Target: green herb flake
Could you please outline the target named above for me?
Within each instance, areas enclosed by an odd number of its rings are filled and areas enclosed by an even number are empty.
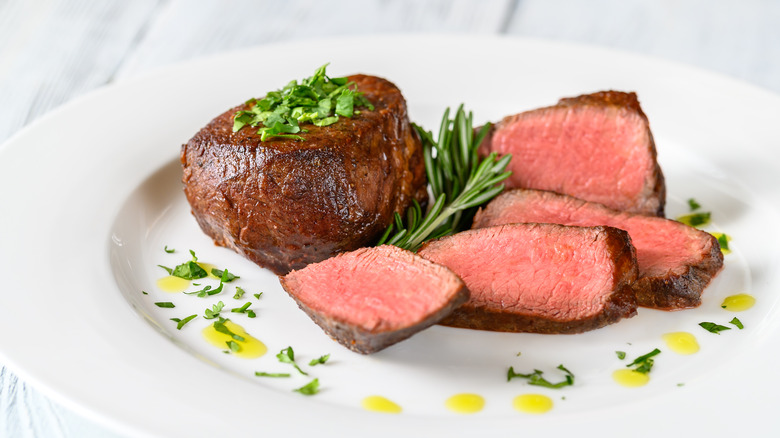
[[[234,115],[233,132],[237,132],[247,126],[259,128],[257,134],[261,136],[261,142],[276,138],[285,138],[297,140],[305,140],[298,134],[306,131],[300,127],[301,124],[310,123],[316,126],[328,126],[337,122],[340,116],[350,118],[357,114],[356,107],[363,107],[373,110],[373,106],[363,94],[355,89],[355,83],[345,78],[331,78],[326,75],[327,63],[315,71],[314,75],[301,81],[293,80],[281,89],[267,93],[263,99],[251,99],[246,102],[248,109],[239,111]]]
[[[624,360],[626,357],[626,352],[622,351],[617,351],[615,352],[619,360]]]
[[[262,297],[263,292],[259,292],[261,293],[253,294],[256,299],[260,299],[261,295]]]
[[[679,216],[676,220],[682,223],[686,224],[690,226],[697,227],[703,226],[709,224],[711,220],[711,212],[700,212],[698,213],[693,213],[685,215]]]
[[[228,272],[227,268],[224,270],[220,270],[214,267],[211,271],[212,275],[221,279],[221,281],[226,283],[234,280],[240,277]]]
[[[736,317],[734,317],[729,323],[734,325],[735,326],[740,330],[744,328],[744,326],[742,322]]]
[[[252,303],[248,302],[243,305],[243,306],[239,308],[235,308],[231,309],[232,314],[233,313],[242,313],[246,314],[249,318],[253,318],[257,316],[256,315],[254,311],[248,308],[250,307]]]
[[[232,332],[224,323],[229,320],[221,317],[220,316],[219,320],[214,322],[213,325],[214,328],[217,332],[225,334],[229,336],[234,340],[241,342],[245,341],[245,338]]]
[[[557,368],[565,373],[565,378],[563,381],[556,383],[552,383],[542,377],[543,372],[535,369],[532,373],[524,374],[515,372],[512,366],[510,367],[507,373],[507,381],[510,381],[514,378],[522,378],[528,380],[528,384],[538,386],[555,389],[561,388],[565,386],[570,386],[574,384],[574,375],[567,369],[563,365],[559,365]]]
[[[698,324],[700,326],[711,333],[720,334],[720,332],[725,330],[729,330],[732,328],[725,326],[721,325],[711,322],[702,322]]]
[[[147,295],[149,294],[145,291],[143,290],[141,291],[143,295]]]
[[[319,364],[324,364],[329,360],[330,356],[330,354],[325,354],[327,355],[320,356],[319,358],[313,359],[309,362],[309,366],[315,366]]]
[[[157,307],[164,308],[175,308],[175,305],[171,302],[156,302],[154,303]]]
[[[687,201],[690,211],[694,211],[699,209],[702,207],[701,206],[695,199],[691,198],[687,200]]]
[[[245,293],[245,290],[242,288],[237,286],[236,289],[236,291],[233,297],[235,299],[241,299]]]
[[[164,247],[164,251],[167,253],[173,253],[177,250],[173,249],[169,249],[167,245]]]
[[[177,330],[181,330],[187,323],[194,319],[198,316],[197,314],[193,314],[183,319],[176,318],[172,318],[169,320],[176,322],[177,324]]]
[[[293,390],[294,392],[298,392],[305,395],[313,395],[319,393],[319,382],[318,378],[316,378],[304,386]]]
[[[722,254],[730,254],[731,252],[729,246],[729,242],[733,239],[729,235],[722,233],[717,232],[713,232],[709,234],[711,234],[716,238],[719,244]]]
[[[292,376],[288,373],[272,373],[255,371],[255,376],[260,377],[282,378],[286,378]]]
[[[221,311],[224,307],[224,303],[220,300],[218,303],[214,305],[209,309],[205,309],[204,316],[205,319],[214,319],[218,317]]]
[[[240,345],[236,342],[232,340],[227,340],[226,343],[228,347],[231,352],[237,352],[241,350],[241,349]]]
[[[645,374],[649,373],[652,368],[654,364],[654,359],[652,358],[662,352],[656,348],[652,351],[644,355],[638,357],[632,362],[625,367],[629,367],[636,366],[635,371],[640,373]]]
[[[308,373],[304,372],[295,362],[294,352],[292,347],[288,346],[287,348],[281,350],[279,354],[275,355],[280,362],[291,364],[300,374],[304,375],[308,375]]]

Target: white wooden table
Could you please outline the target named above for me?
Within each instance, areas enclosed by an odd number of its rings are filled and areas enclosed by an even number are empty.
[[[166,65],[209,54],[274,42],[350,35],[355,37],[375,33],[428,33],[495,34],[550,39],[598,45],[651,55],[716,71],[780,94],[780,2],[769,0],[407,0],[290,0],[268,1],[243,0],[0,0],[0,143],[48,111],[97,87],[145,73]],[[0,437],[100,437],[123,436],[52,401],[0,364]],[[0,217],[11,212],[0,209]]]

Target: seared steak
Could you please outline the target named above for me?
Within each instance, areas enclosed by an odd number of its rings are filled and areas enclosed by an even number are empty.
[[[516,187],[549,190],[604,204],[615,209],[660,216],[664,215],[665,193],[664,179],[656,158],[656,149],[647,118],[640,106],[635,93],[609,91],[562,99],[557,105],[508,116],[496,124],[481,148],[483,153],[496,152],[500,155],[511,153],[513,157],[508,168],[514,173],[507,181],[507,187]]]
[[[554,333],[577,333],[598,328],[636,314],[636,304],[631,285],[638,275],[634,249],[626,232],[611,227],[572,227],[548,224],[511,224],[466,231],[426,243],[419,252],[421,256],[448,267],[461,277],[471,293],[470,300],[441,322],[446,325],[476,329],[513,332]]]
[[[375,352],[404,339],[440,320],[468,299],[468,291],[462,281],[449,269],[431,262],[411,252],[389,245],[378,246],[348,252],[292,272],[280,278],[282,286],[306,313],[330,336],[348,348],[363,354]]]
[[[349,77],[376,108],[372,112],[364,108],[352,118],[342,118],[335,124],[325,127],[302,125],[308,132],[301,134],[306,140],[278,139],[261,142],[256,128],[245,128],[232,133],[234,113],[247,108],[246,104],[227,111],[213,120],[181,148],[184,190],[194,215],[203,231],[219,245],[233,249],[258,264],[280,274],[374,242],[390,222],[394,211],[403,214],[414,198],[423,203],[427,198],[425,173],[421,142],[409,123],[405,101],[398,88],[386,80],[371,76],[358,75]]]
[[[473,227],[478,228],[518,222],[538,222],[580,226],[606,225],[627,231],[636,249],[640,277],[633,285],[638,305],[669,310],[683,309],[700,305],[702,291],[723,266],[723,256],[716,238],[705,232],[673,220],[617,211],[596,203],[588,202],[568,196],[543,191],[516,189],[502,193],[476,214]]]

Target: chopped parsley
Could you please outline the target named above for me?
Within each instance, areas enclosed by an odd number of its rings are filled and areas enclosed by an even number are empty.
[[[552,383],[542,377],[543,372],[539,370],[535,369],[533,373],[525,374],[515,372],[511,366],[509,369],[507,375],[507,382],[514,378],[521,378],[528,379],[528,384],[538,386],[556,389],[561,387],[574,385],[574,375],[567,369],[563,365],[559,365],[557,368],[565,373],[565,378],[563,381],[556,383]]]
[[[319,358],[313,359],[309,362],[309,366],[315,366],[319,364],[324,364],[329,360],[330,356],[330,354],[325,354],[327,355],[320,356]]]
[[[225,324],[229,320],[225,318],[219,317],[219,320],[213,323],[213,327],[217,332],[225,334],[229,336],[234,340],[241,342],[245,341],[245,338],[232,332]]]
[[[698,324],[703,328],[711,333],[720,334],[720,332],[725,330],[729,330],[732,328],[725,326],[721,325],[711,322],[702,322]]]
[[[216,268],[212,268],[211,273],[216,277],[221,278],[223,282],[230,282],[240,277],[228,272],[227,268],[223,271]]]
[[[742,322],[736,317],[734,317],[729,323],[734,325],[740,330],[744,328],[744,326]]]
[[[304,372],[295,362],[293,347],[289,346],[286,348],[281,350],[276,356],[280,362],[285,363],[291,364],[297,371],[303,375],[308,375],[308,373]]]
[[[220,313],[224,306],[224,304],[221,300],[217,304],[213,305],[211,309],[205,309],[204,316],[205,319],[214,319],[218,317]]]
[[[722,253],[727,254],[731,253],[729,246],[729,242],[733,239],[725,233],[713,232],[709,234],[711,234],[716,238],[719,244]]]
[[[175,305],[171,302],[156,302],[154,303],[157,307],[164,308],[175,308]]]
[[[617,351],[615,352],[619,360],[624,360],[626,356],[626,352],[622,351]]]
[[[298,392],[305,395],[313,395],[319,393],[319,381],[317,377],[307,384],[299,388],[293,390],[294,392]]]
[[[188,280],[200,279],[208,276],[208,272],[197,263],[197,258],[193,250],[189,251],[192,256],[192,260],[186,262],[179,265],[172,269],[161,265],[157,265],[167,271],[169,275]]]
[[[251,99],[246,102],[249,109],[238,111],[234,117],[233,132],[237,132],[246,126],[259,127],[257,132],[263,141],[275,138],[286,138],[298,140],[304,140],[298,133],[307,132],[299,126],[304,123],[310,123],[316,126],[328,126],[337,122],[340,116],[349,118],[358,113],[354,108],[361,106],[373,110],[373,106],[361,92],[356,91],[355,83],[348,81],[347,77],[331,78],[326,75],[327,63],[315,71],[314,75],[301,81],[293,80],[280,90],[268,92],[263,99]]]
[[[274,373],[262,372],[256,371],[254,376],[261,377],[286,378],[291,376],[289,373]]]
[[[259,292],[261,293],[253,294],[256,299],[260,299],[260,298],[263,293],[264,292]]]
[[[655,363],[653,357],[661,353],[659,349],[656,348],[652,351],[644,355],[638,357],[632,362],[625,367],[629,367],[636,366],[635,371],[640,373],[645,374],[649,373]]]
[[[231,352],[236,352],[240,351],[241,348],[238,343],[232,340],[227,340],[226,343],[228,347]]]
[[[694,211],[699,209],[702,207],[701,206],[695,199],[691,198],[687,200],[688,205],[690,209],[690,211]]]
[[[237,286],[236,289],[236,291],[233,297],[235,299],[241,299],[245,293],[245,290],[242,288]]]
[[[711,219],[711,212],[700,212],[698,213],[693,213],[685,215],[679,216],[676,220],[680,222],[694,227],[698,227],[709,224]]]
[[[250,307],[252,303],[248,302],[243,305],[243,306],[239,308],[235,308],[231,309],[232,314],[233,313],[242,313],[246,314],[249,318],[255,318],[256,316],[255,312],[248,307]]]
[[[164,247],[164,251],[167,253],[174,253],[176,250],[172,248],[170,250],[167,245]]]
[[[198,316],[197,314],[193,314],[183,319],[176,318],[172,318],[169,320],[176,322],[177,324],[177,330],[179,330],[190,321],[194,319]]]

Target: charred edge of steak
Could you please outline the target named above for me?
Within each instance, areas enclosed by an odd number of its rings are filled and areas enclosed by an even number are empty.
[[[634,283],[633,288],[639,306],[671,311],[698,307],[701,303],[701,297],[704,290],[709,283],[720,271],[723,265],[723,255],[719,244],[714,236],[710,236],[712,243],[710,253],[698,264],[686,267],[685,271],[680,274],[670,273],[663,277],[641,277]]]
[[[299,308],[307,314],[329,337],[351,350],[361,354],[372,354],[410,337],[416,333],[439,322],[468,300],[469,296],[468,290],[462,283],[454,299],[431,316],[417,324],[399,330],[375,333],[336,319],[327,317],[316,312],[304,304],[289,291],[284,281],[284,277],[279,277],[282,285],[288,293],[296,302]]]
[[[622,319],[637,315],[637,301],[632,287],[638,276],[635,249],[627,232],[616,228],[604,226],[592,228],[600,229],[607,234],[607,246],[611,253],[615,254],[615,263],[613,277],[615,289],[605,304],[603,309],[591,318],[564,321],[533,315],[528,315],[489,309],[467,303],[456,309],[438,324],[454,327],[503,332],[518,332],[548,334],[574,334],[586,332],[612,324]]]

